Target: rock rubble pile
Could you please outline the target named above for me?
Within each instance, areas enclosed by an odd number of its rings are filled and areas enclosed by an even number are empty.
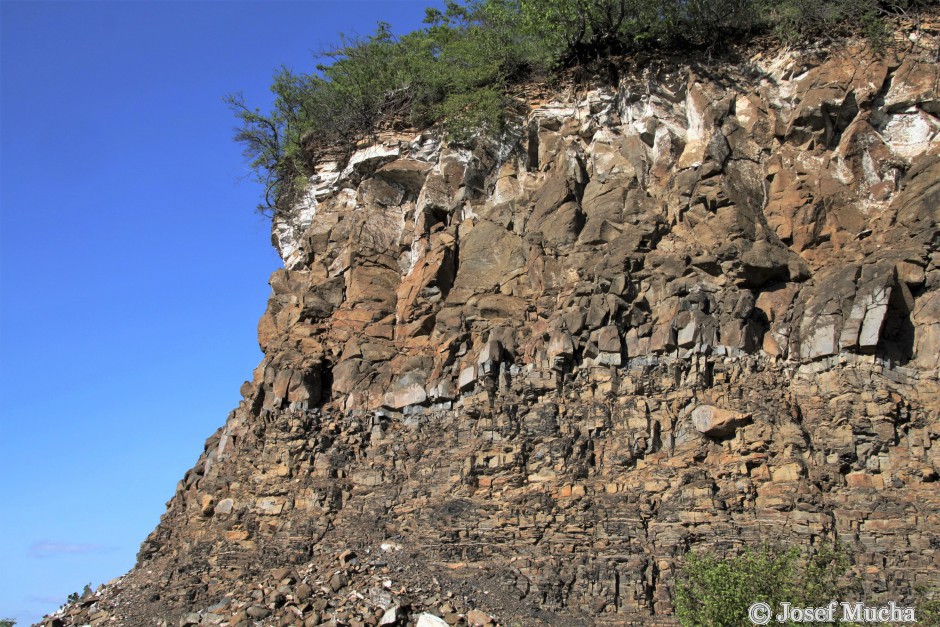
[[[386,136],[360,147],[346,163],[322,163],[302,203],[274,223],[274,240],[286,264],[271,277],[272,295],[258,329],[265,358],[242,389],[244,398],[181,482],[159,526],[143,544],[134,571],[45,621],[45,625],[260,625],[670,624],[675,567],[689,546],[733,549],[777,539],[807,545],[836,537],[855,550],[868,594],[904,598],[920,585],[936,585],[940,564],[940,252],[940,106],[938,66],[915,48],[879,54],[855,44],[826,52],[788,51],[760,54],[738,65],[646,62],[613,87],[531,95],[531,114],[501,141],[466,149],[448,146],[432,134]]]

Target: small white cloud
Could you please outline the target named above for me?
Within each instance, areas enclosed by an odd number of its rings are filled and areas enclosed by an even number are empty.
[[[86,554],[107,552],[109,548],[102,545],[47,541],[39,541],[30,546],[29,551],[30,556],[36,558],[44,558],[58,555],[75,554]]]

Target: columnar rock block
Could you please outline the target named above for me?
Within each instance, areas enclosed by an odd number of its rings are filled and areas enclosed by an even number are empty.
[[[936,584],[940,416],[940,149],[937,65],[912,51],[877,56],[860,45],[820,55],[792,51],[760,54],[738,66],[649,64],[624,68],[620,85],[559,93],[534,107],[500,143],[481,138],[472,149],[451,147],[429,134],[386,136],[341,163],[321,164],[292,215],[277,216],[273,234],[286,265],[271,277],[272,295],[258,331],[265,358],[235,411],[181,483],[159,526],[142,546],[137,568],[104,595],[129,625],[157,615],[201,625],[218,612],[236,625],[276,617],[280,624],[313,624],[337,616],[418,622],[528,624],[652,623],[670,612],[675,570],[687,546],[732,550],[774,539],[805,545],[836,536],[857,553],[869,591],[909,597],[915,585]]]

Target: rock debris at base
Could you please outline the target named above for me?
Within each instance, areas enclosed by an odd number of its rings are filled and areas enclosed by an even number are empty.
[[[448,146],[431,133],[385,135],[359,146],[347,162],[322,164],[293,213],[275,219],[273,237],[286,265],[271,276],[272,295],[258,329],[264,359],[242,388],[243,398],[182,481],[130,573],[45,619],[44,625],[305,625],[670,625],[676,566],[689,547],[729,551],[776,541],[805,546],[837,538],[855,552],[867,595],[909,600],[917,587],[940,584],[940,228],[940,105],[938,64],[916,45],[876,55],[860,43],[826,50],[763,52],[737,64],[652,61],[626,66],[616,87],[527,90],[531,113],[500,141],[465,150]]]

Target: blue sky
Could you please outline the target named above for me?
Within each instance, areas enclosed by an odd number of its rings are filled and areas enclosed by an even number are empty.
[[[0,1],[0,125],[0,447],[0,615],[28,624],[62,603],[70,592],[114,578],[132,567],[139,544],[156,525],[179,480],[239,399],[238,389],[261,358],[255,330],[269,293],[267,277],[280,263],[270,244],[268,223],[255,213],[259,187],[242,179],[247,170],[240,149],[231,139],[234,122],[221,97],[241,89],[250,103],[267,106],[271,73],[281,64],[306,72],[315,64],[310,53],[336,40],[338,32],[368,34],[381,19],[399,33],[419,27],[427,1],[190,2]]]

